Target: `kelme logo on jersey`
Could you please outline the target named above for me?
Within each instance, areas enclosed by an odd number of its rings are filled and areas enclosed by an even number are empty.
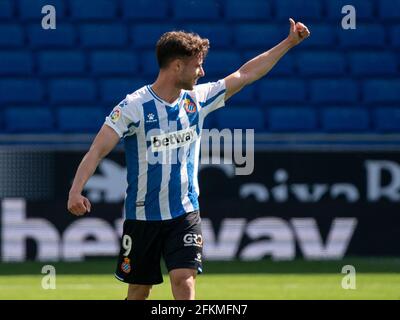
[[[147,123],[153,123],[158,121],[156,117],[153,113],[148,113],[146,119],[147,117],[146,122]]]
[[[195,113],[196,111],[196,105],[191,99],[187,98],[184,101],[184,107],[186,111],[186,112],[191,113]]]
[[[119,108],[115,108],[111,113],[110,116],[110,120],[114,123],[116,123],[120,117],[121,115],[121,110]]]
[[[175,149],[194,142],[197,138],[196,125],[188,128],[174,132],[159,135],[155,135],[151,136],[151,148],[152,152],[156,152],[168,150]]]
[[[131,270],[130,259],[125,257],[124,260],[124,261],[121,265],[121,270],[125,273],[130,273]]]

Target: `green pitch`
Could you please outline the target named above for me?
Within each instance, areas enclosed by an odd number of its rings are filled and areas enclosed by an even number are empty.
[[[243,299],[257,300],[282,299],[400,299],[400,259],[390,259],[348,259],[341,261],[310,262],[299,260],[288,262],[274,262],[267,260],[255,262],[209,262],[204,264],[205,273],[197,277],[197,299],[222,299],[226,300]],[[113,277],[114,266],[115,262],[111,260],[96,260],[83,263],[53,263],[56,270],[56,289],[44,290],[41,285],[43,276],[41,269],[45,263],[0,264],[0,299],[115,299],[123,299],[126,294],[127,285],[120,282]],[[356,289],[343,289],[341,285],[344,276],[341,272],[343,265],[354,265],[356,272]],[[168,275],[164,273],[164,283],[153,287],[150,299],[172,299],[169,283]]]

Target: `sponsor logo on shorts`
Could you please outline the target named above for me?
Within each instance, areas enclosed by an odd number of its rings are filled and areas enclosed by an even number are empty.
[[[125,257],[124,260],[124,261],[121,265],[121,270],[125,273],[130,273],[131,270],[130,259]]]
[[[203,241],[202,235],[200,234],[188,233],[183,237],[184,245],[185,246],[193,246],[202,247]]]

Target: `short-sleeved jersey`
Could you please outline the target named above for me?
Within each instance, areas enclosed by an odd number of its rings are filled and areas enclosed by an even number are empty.
[[[199,209],[198,196],[199,196],[198,175],[201,133],[204,120],[208,113],[225,105],[225,80],[195,86],[192,91],[181,90],[179,98],[174,103],[168,103],[156,95],[149,84],[126,96],[120,104],[115,107],[104,123],[113,128],[118,135],[124,139],[128,186],[125,201],[125,211],[126,219],[145,220],[168,220]]]

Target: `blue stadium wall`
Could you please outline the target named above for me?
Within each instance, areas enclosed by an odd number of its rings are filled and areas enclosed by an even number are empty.
[[[228,127],[247,126],[251,114],[253,127],[259,132],[398,133],[400,129],[400,82],[399,78],[400,52],[400,0],[309,0],[305,1],[285,0],[208,0],[198,1],[176,0],[2,0],[0,6],[0,107],[3,115],[0,121],[0,133],[78,133],[96,132],[107,114],[129,93],[142,85],[152,83],[157,75],[157,66],[154,50],[156,41],[163,32],[175,29],[193,31],[210,39],[211,49],[205,64],[206,77],[202,81],[215,81],[234,71],[249,59],[273,46],[286,37],[289,27],[288,17],[302,21],[308,25],[312,33],[311,37],[287,54],[265,78],[246,88],[229,101],[230,108],[237,110],[228,118],[215,113],[206,124],[213,127]],[[342,20],[346,15],[341,13],[343,5],[353,5],[356,11],[356,29],[342,29]],[[41,13],[43,5],[53,5],[56,11],[56,29],[42,29],[42,19],[47,15]]]

